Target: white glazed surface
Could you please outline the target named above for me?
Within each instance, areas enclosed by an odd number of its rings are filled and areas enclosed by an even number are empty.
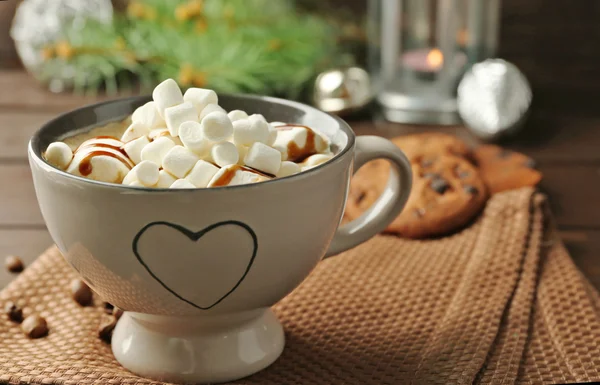
[[[410,190],[410,165],[400,150],[388,141],[377,137],[360,137],[355,142],[351,131],[341,129],[342,122],[309,107],[264,97],[270,104],[263,114],[272,121],[286,118],[269,112],[293,105],[301,112],[294,122],[317,128],[329,138],[339,151],[333,160],[306,172],[264,183],[221,188],[171,190],[134,188],[91,181],[55,169],[43,160],[33,147],[36,137],[30,142],[29,156],[37,198],[50,234],[67,260],[102,298],[127,311],[113,333],[112,348],[117,360],[128,369],[143,376],[171,382],[223,382],[247,376],[268,366],[281,354],[284,344],[283,328],[269,308],[300,284],[324,256],[330,256],[363,242],[385,228],[402,209]],[[387,189],[372,209],[353,222],[339,229],[354,163],[359,167],[369,160],[381,157],[391,160],[394,167]],[[78,119],[51,122],[59,128],[64,124],[77,125]],[[111,111],[111,105],[97,105],[94,114]],[[131,113],[130,108],[116,103],[121,112]],[[239,97],[241,102],[252,102],[253,98]]]

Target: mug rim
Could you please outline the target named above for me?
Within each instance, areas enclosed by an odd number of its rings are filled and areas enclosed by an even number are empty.
[[[275,97],[258,95],[223,93],[218,95],[241,99],[265,101],[271,104],[288,106],[300,110],[333,118],[338,123],[338,127],[347,137],[347,144],[329,160],[308,170],[288,176],[255,183],[205,188],[183,188],[179,189],[132,186],[95,180],[71,174],[52,165],[43,158],[40,146],[34,146],[34,142],[38,142],[42,133],[60,120],[87,110],[110,104],[117,104],[126,102],[147,101],[153,100],[150,95],[143,95],[118,98],[85,105],[61,114],[43,124],[31,137],[28,144],[28,152],[32,155],[33,159],[43,167],[62,176],[76,181],[109,188],[115,188],[135,191],[158,192],[188,192],[193,191],[259,188],[263,185],[271,185],[280,182],[307,178],[336,163],[354,147],[356,136],[348,124],[341,118],[303,103]]]

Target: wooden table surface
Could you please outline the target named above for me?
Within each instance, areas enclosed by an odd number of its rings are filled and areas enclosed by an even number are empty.
[[[595,99],[591,101],[586,92],[559,90],[534,90],[535,106],[525,131],[514,140],[505,144],[509,148],[522,151],[536,159],[545,178],[541,187],[548,195],[562,236],[577,264],[597,288],[600,288],[600,203],[598,199],[600,188],[600,118],[594,111]],[[41,125],[58,114],[97,100],[92,98],[68,94],[52,94],[40,87],[31,77],[21,70],[0,70],[0,257],[11,254],[18,255],[28,264],[52,243],[41,216],[36,200],[26,155],[26,145],[32,133]],[[376,118],[363,118],[349,121],[358,134],[376,134],[386,136],[394,136],[402,133],[429,130],[439,130],[456,134],[474,144],[475,140],[464,127],[417,127],[386,123]],[[0,268],[0,287],[4,286],[13,276]]]

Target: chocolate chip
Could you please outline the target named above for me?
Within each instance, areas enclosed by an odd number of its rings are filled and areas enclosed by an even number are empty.
[[[359,204],[365,199],[367,194],[365,192],[361,192],[357,198],[356,202],[358,203],[356,204]]]
[[[533,159],[528,159],[524,164],[525,167],[533,169],[534,168],[536,168],[537,164],[537,162]]]
[[[512,153],[512,151],[507,149],[504,149],[497,154],[498,158],[500,158],[504,159],[510,157]]]
[[[74,279],[71,283],[71,290],[74,300],[82,306],[88,306],[92,304],[93,300],[93,292],[82,280],[78,279]]]
[[[426,211],[424,208],[418,208],[414,209],[414,215],[419,218],[423,217],[425,215]]]
[[[440,194],[444,194],[450,187],[450,186],[446,180],[440,177],[432,180],[430,185],[433,190]]]
[[[114,312],[114,305],[111,304],[107,302],[104,302],[104,310],[106,314],[113,314]]]
[[[19,273],[23,271],[24,269],[24,265],[22,261],[18,256],[11,255],[6,257],[5,262],[6,269],[10,272],[15,273]]]
[[[433,165],[433,160],[429,159],[425,159],[427,160],[422,160],[421,163],[420,163],[423,168],[425,168],[429,167]]]
[[[23,314],[22,309],[18,307],[15,303],[8,301],[10,302],[7,302],[4,308],[5,313],[11,321],[18,323],[21,323],[23,320]]]
[[[466,193],[474,195],[478,194],[478,189],[475,187],[471,185],[465,185],[463,188]]]
[[[423,176],[424,178],[429,179],[434,179],[442,177],[437,173],[424,173]]]
[[[111,343],[112,334],[116,325],[117,320],[114,316],[108,315],[103,315],[100,322],[99,326],[98,333],[99,338],[108,343]]]
[[[458,171],[457,176],[460,179],[464,179],[470,176],[470,173],[467,171]]]
[[[22,331],[30,338],[38,338],[43,337],[47,335],[49,330],[47,324],[46,320],[42,317],[38,315],[32,315],[24,319],[21,325]]]
[[[120,319],[124,312],[123,310],[117,307],[115,307],[113,311],[113,316],[118,320]]]

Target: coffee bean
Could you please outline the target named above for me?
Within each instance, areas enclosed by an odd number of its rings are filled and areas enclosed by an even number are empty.
[[[82,306],[88,306],[92,304],[93,300],[93,292],[82,280],[78,279],[74,279],[71,283],[71,290],[74,300]]]
[[[469,177],[470,173],[467,171],[460,171],[457,173],[457,177],[460,179],[464,179],[468,177]]]
[[[32,315],[24,319],[21,325],[22,331],[30,338],[38,338],[43,337],[47,335],[49,330],[47,324],[46,320],[42,317],[38,315]]]
[[[440,194],[444,194],[450,187],[450,186],[446,180],[440,177],[440,178],[433,179],[431,183],[431,188],[435,191]]]
[[[107,302],[104,302],[104,312],[107,314],[113,314],[114,310],[114,305],[111,304]]]
[[[8,301],[10,302],[7,302],[4,308],[5,313],[11,321],[18,323],[21,323],[23,320],[23,314],[22,309],[18,307],[15,303]]]
[[[24,265],[22,261],[18,256],[11,255],[6,257],[5,261],[5,265],[8,271],[14,273],[19,273],[23,271],[24,269]]]
[[[475,187],[471,185],[465,185],[463,188],[466,193],[474,195],[478,194],[478,189]]]
[[[100,322],[98,333],[99,338],[108,343],[111,343],[112,334],[117,323],[117,319],[113,316],[103,315]]]
[[[112,314],[118,321],[120,319],[124,312],[123,310],[117,307],[115,307]]]
[[[525,167],[533,169],[536,168],[537,164],[537,162],[533,159],[528,159],[524,164]]]

